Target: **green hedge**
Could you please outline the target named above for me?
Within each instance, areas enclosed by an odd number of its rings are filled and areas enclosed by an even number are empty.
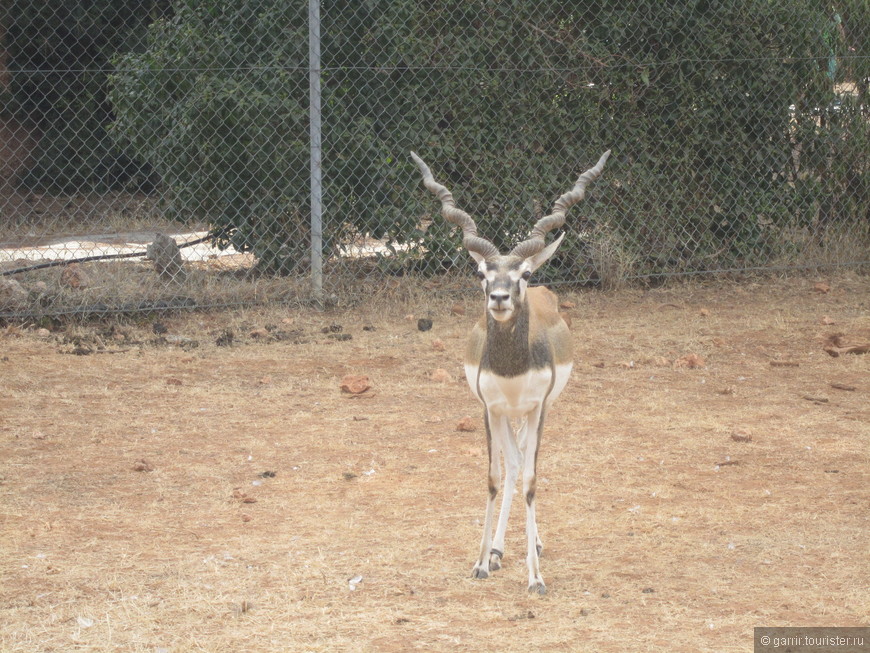
[[[464,260],[456,251],[458,236],[438,219],[422,230],[420,218],[434,213],[433,199],[422,190],[407,151],[419,151],[489,238],[504,248],[525,236],[535,214],[545,210],[605,148],[615,150],[607,171],[584,205],[571,211],[567,240],[550,272],[555,278],[582,278],[593,260],[632,276],[739,265],[790,255],[787,234],[817,224],[856,224],[865,220],[868,196],[867,45],[870,11],[862,0],[829,5],[807,0],[541,2],[465,0],[323,2],[324,184],[327,248],[363,232],[413,247],[387,265],[436,272]],[[144,50],[116,58],[109,96],[116,118],[110,133],[161,175],[168,204],[176,214],[207,220],[220,242],[255,252],[272,270],[288,271],[303,259],[308,237],[308,149],[307,6],[278,0],[178,0],[172,16],[152,23]],[[855,81],[857,93],[836,94],[837,82]]]

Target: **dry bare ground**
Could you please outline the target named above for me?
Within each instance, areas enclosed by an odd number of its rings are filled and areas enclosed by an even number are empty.
[[[545,547],[542,568],[549,590],[545,597],[526,595],[522,501],[514,506],[503,569],[486,581],[470,579],[486,497],[485,444],[480,410],[462,379],[461,354],[478,298],[461,305],[388,302],[342,314],[273,310],[162,317],[155,336],[150,323],[7,328],[0,338],[0,495],[2,503],[0,651],[526,651],[751,651],[753,627],[779,625],[867,626],[870,415],[870,354],[825,352],[825,346],[870,343],[870,281],[861,275],[826,278],[681,285],[650,291],[569,294],[577,358],[573,378],[547,422],[539,465],[538,518]],[[358,395],[340,391],[347,374],[368,375],[372,388]],[[419,316],[433,319],[431,331],[418,331]],[[458,431],[457,423],[469,415],[474,431]]]

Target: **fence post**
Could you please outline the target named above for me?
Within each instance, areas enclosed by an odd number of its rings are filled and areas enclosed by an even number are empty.
[[[312,291],[315,299],[321,299],[323,290],[322,253],[322,145],[321,122],[321,80],[320,37],[320,0],[309,0],[309,75],[310,97],[310,149],[311,229],[311,273]]]

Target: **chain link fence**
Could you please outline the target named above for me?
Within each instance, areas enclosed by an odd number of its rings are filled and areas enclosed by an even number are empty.
[[[564,243],[535,281],[613,287],[674,276],[739,271],[861,266],[870,263],[870,5],[864,0],[717,0],[572,2],[535,0],[309,0],[8,0],[0,9],[0,315],[9,317],[242,305],[263,302],[349,302],[409,279],[430,288],[469,288],[470,262],[456,229],[443,221],[408,152],[417,151],[487,237],[503,250],[526,237],[532,224],[607,149],[614,151],[602,177],[567,217]]]

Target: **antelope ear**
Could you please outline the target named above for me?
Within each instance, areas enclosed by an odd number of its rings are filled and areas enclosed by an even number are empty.
[[[478,253],[474,251],[468,250],[470,255],[475,261],[478,265],[479,265],[485,261],[485,257]]]
[[[562,235],[538,253],[526,259],[529,271],[534,271],[546,262],[555,252],[558,248],[565,234],[563,233]]]

